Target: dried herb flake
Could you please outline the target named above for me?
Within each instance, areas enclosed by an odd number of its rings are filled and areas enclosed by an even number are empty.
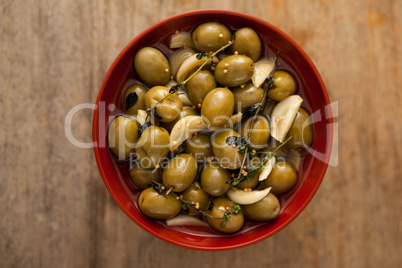
[[[136,104],[138,100],[138,96],[136,92],[132,92],[130,93],[129,93],[125,101],[125,107],[126,111]]]
[[[242,136],[239,137],[235,136],[230,136],[226,141],[226,142],[229,146],[233,146],[234,145],[238,147],[238,150],[240,154],[243,154],[248,144],[247,139],[246,137]]]

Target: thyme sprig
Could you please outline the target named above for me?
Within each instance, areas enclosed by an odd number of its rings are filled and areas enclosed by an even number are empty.
[[[227,223],[227,222],[231,217],[232,214],[235,215],[239,214],[241,212],[241,208],[240,205],[236,204],[235,203],[232,207],[231,211],[228,211],[228,210],[224,212],[223,217],[221,223],[221,227],[225,227]]]
[[[156,106],[162,102],[167,98],[181,89],[185,87],[186,83],[204,68],[205,65],[215,57],[218,53],[222,51],[234,43],[230,41],[225,45],[213,53],[211,54],[205,52],[199,53],[196,56],[198,60],[200,60],[204,57],[207,57],[207,60],[194,72],[185,80],[182,82],[170,88],[169,93],[160,100],[153,106],[152,107],[147,109],[146,112],[147,112],[147,116],[145,121],[147,121],[149,115],[151,114],[157,119],[162,119],[162,117],[156,113]]]
[[[207,217],[213,218],[216,219],[224,219],[223,217],[221,218],[213,216],[207,213],[208,210],[211,210],[211,208],[210,208],[205,211],[200,209],[199,204],[198,202],[191,202],[184,199],[182,195],[176,195],[176,199],[180,200],[182,203],[182,208],[183,210],[187,210],[190,207],[201,213],[203,215]],[[214,203],[211,203],[212,207],[213,206],[212,204]]]
[[[249,106],[242,116],[244,120],[245,119],[248,118],[254,115],[255,115],[256,111],[259,109],[260,105],[261,104],[254,104],[250,106]]]
[[[156,192],[166,198],[167,198],[167,196],[171,191],[171,189],[170,188],[166,188],[164,185],[157,182],[149,178],[146,179],[148,179],[152,182],[148,184],[148,186],[153,188]]]
[[[233,179],[227,182],[234,186],[235,186],[241,182],[246,179],[251,179],[264,169],[268,162],[274,155],[274,153],[284,146],[287,142],[291,140],[292,136],[286,138],[282,143],[271,152],[268,153],[261,162],[260,164],[244,168],[242,173],[241,173],[239,177]]]
[[[255,107],[250,113],[254,112],[252,120],[250,126],[254,126],[253,125],[255,121],[258,116],[258,114],[262,107],[264,106],[266,97],[268,92],[273,86],[274,78],[274,74],[277,68],[279,61],[280,51],[278,50],[274,59],[274,65],[273,69],[270,74],[264,81],[268,84],[267,85],[261,98],[258,104],[257,103]],[[244,165],[246,160],[249,147],[247,144],[246,147],[244,151],[244,155],[242,161],[241,167],[238,176],[233,180],[232,185],[236,185],[241,182],[244,178],[244,173],[248,175],[248,171],[244,172]],[[247,133],[246,140],[250,140],[251,133],[252,129],[252,127],[250,127]]]

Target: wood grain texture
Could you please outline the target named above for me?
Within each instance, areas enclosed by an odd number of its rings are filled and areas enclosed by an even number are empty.
[[[402,74],[401,40],[402,26],[402,2],[373,0],[339,1],[312,0],[306,1],[267,0],[173,1],[136,0],[132,1],[45,1],[0,0],[0,267],[277,267],[401,267],[402,218],[401,214],[402,170],[401,166],[402,122],[401,96]],[[294,222],[273,237],[247,248],[223,252],[203,252],[184,249],[166,243],[141,230],[120,210],[107,191],[100,177],[92,150],[78,148],[69,143],[64,133],[64,120],[69,110],[79,103],[94,103],[103,78],[114,59],[127,43],[141,31],[164,18],[181,12],[201,8],[216,8],[237,10],[259,17],[279,27],[301,45],[315,63],[323,78],[332,101],[338,101],[339,114],[335,121],[338,125],[338,165],[329,168],[321,187],[310,204]],[[78,141],[91,142],[91,109],[76,114],[73,120],[73,132]]]

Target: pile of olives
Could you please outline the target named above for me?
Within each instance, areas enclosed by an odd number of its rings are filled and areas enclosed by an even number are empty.
[[[177,44],[170,46],[168,55],[159,50],[161,44],[140,48],[133,57],[134,76],[138,79],[121,93],[123,114],[117,116],[108,126],[108,144],[111,151],[120,161],[130,161],[129,176],[133,185],[141,191],[136,202],[140,211],[146,216],[158,220],[169,220],[182,213],[206,222],[213,230],[225,233],[237,232],[244,226],[245,220],[257,222],[275,220],[280,213],[282,204],[277,197],[290,191],[297,185],[299,161],[293,157],[312,144],[313,134],[308,112],[300,107],[289,125],[286,136],[291,138],[283,145],[271,136],[272,129],[271,114],[277,104],[297,92],[298,86],[292,74],[279,66],[272,72],[273,80],[268,91],[267,81],[261,85],[254,84],[255,63],[264,58],[264,48],[258,33],[248,27],[233,31],[220,22],[207,22],[196,26],[191,32],[178,32],[170,38]],[[194,125],[207,125],[191,132],[179,128],[189,127],[191,123],[180,124],[184,118],[196,118]],[[266,178],[260,176],[267,162],[275,156],[275,162]],[[173,132],[183,130],[184,140],[172,140]],[[241,205],[229,198],[228,191],[233,191]],[[270,188],[269,193],[254,199],[265,188]],[[249,112],[260,105],[265,105],[258,110],[258,115]]]

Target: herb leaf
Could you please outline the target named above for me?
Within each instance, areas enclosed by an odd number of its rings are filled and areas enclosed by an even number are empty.
[[[221,222],[221,227],[225,227],[227,223],[228,222],[226,221],[230,219],[230,215],[233,214],[229,211],[226,211],[223,216],[223,220]]]
[[[202,53],[198,53],[196,56],[197,59],[200,60],[203,58],[201,57],[209,57],[209,53],[205,52],[200,52]]]
[[[142,125],[141,125],[137,122],[139,133],[139,137],[143,131],[147,128],[153,124],[149,121],[147,121]]]
[[[259,104],[252,104],[254,105],[249,106],[243,115],[244,120],[245,119],[255,115],[255,114],[259,107]]]
[[[232,207],[232,213],[235,215],[239,214],[241,212],[241,208],[240,205],[236,204],[235,203]]]
[[[129,93],[125,101],[125,109],[127,110],[137,103],[138,99],[138,96],[136,92],[132,92],[130,93]]]
[[[154,106],[152,107],[151,108],[147,110],[147,112],[149,111],[154,117],[155,118],[159,120],[163,118],[161,116],[157,114],[156,110],[156,106]]]
[[[177,92],[183,85],[181,84],[177,84],[179,85],[175,85],[170,88],[169,93],[169,94],[173,94]]]
[[[235,145],[237,146],[241,145],[241,137],[234,136],[230,136],[226,141],[227,144],[231,146],[231,145]]]
[[[274,59],[274,67],[269,77],[267,77],[265,81],[267,84],[267,89],[269,90],[273,88],[274,78],[274,74],[277,68],[280,54],[280,51],[278,50]]]
[[[238,137],[234,136],[230,136],[226,141],[226,142],[229,146],[233,146],[234,145],[238,147],[238,150],[240,154],[243,154],[248,144],[247,139],[246,137],[242,136]]]
[[[162,187],[163,185],[153,182],[152,182],[148,185],[151,187],[159,194],[165,197],[166,198],[168,197],[165,195],[167,191],[166,189],[162,189]]]

